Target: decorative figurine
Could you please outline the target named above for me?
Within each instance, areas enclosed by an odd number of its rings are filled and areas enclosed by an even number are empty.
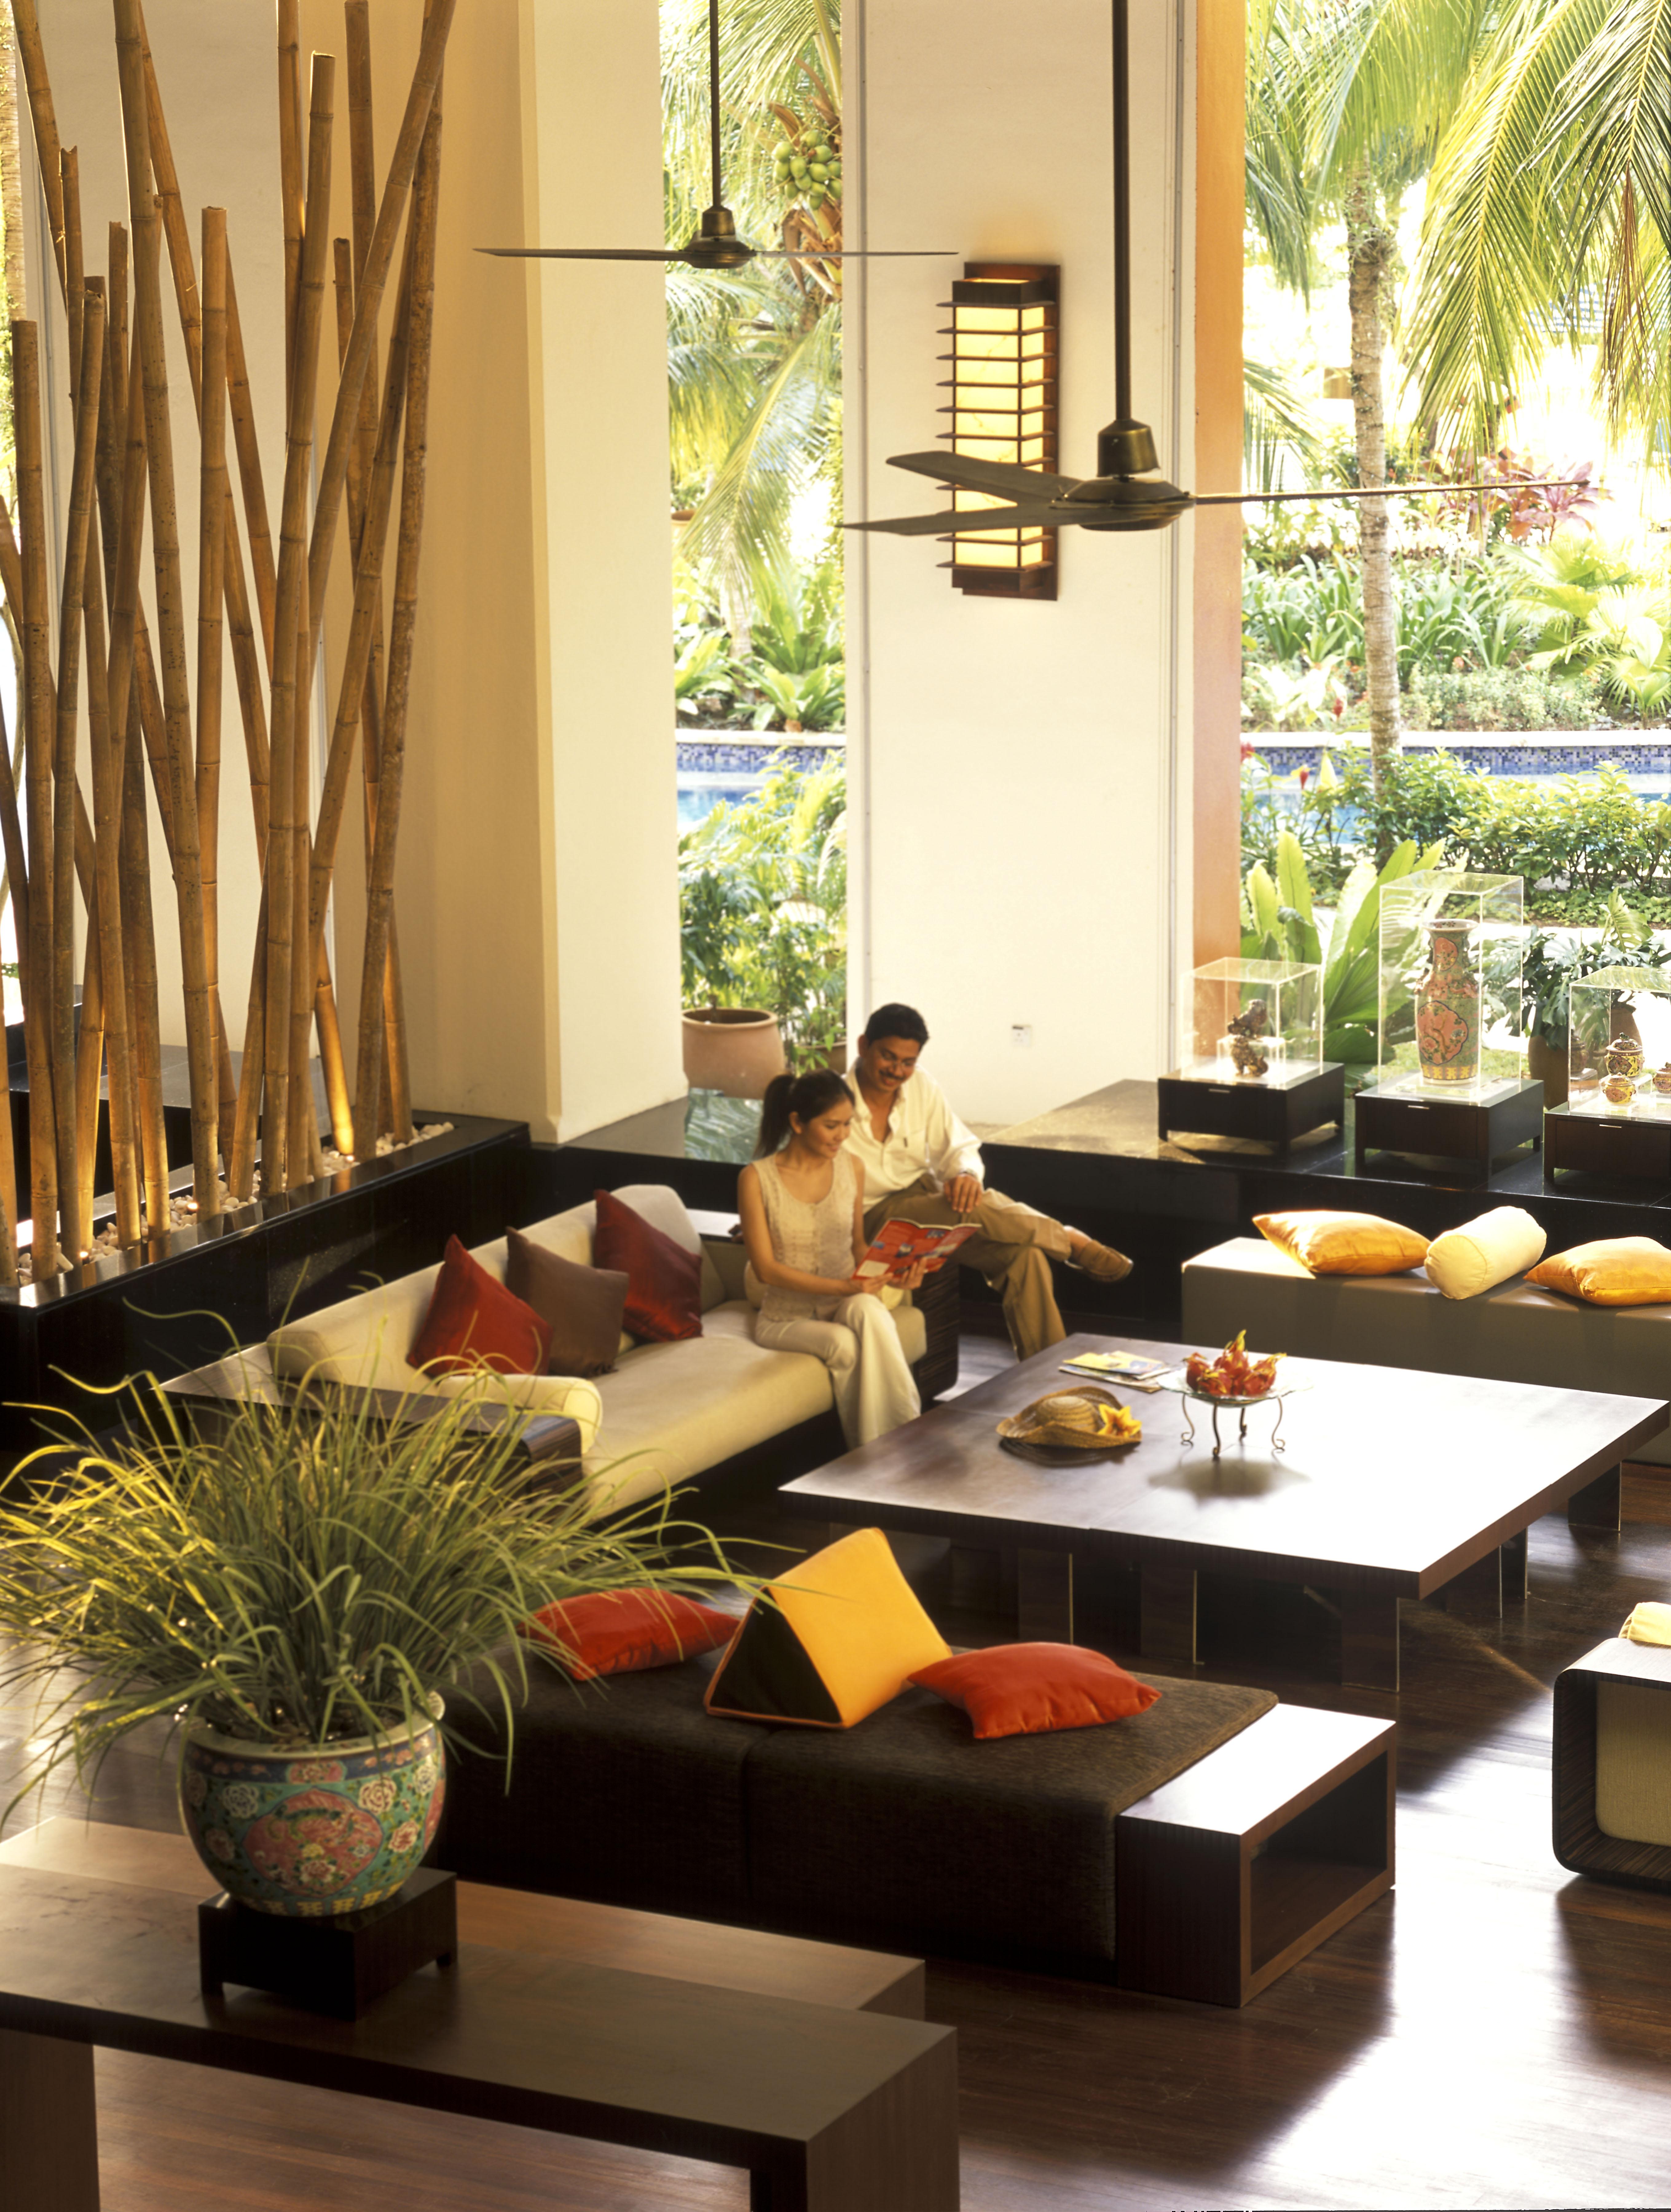
[[[1474,1082],[1480,1071],[1480,991],[1474,940],[1474,924],[1463,921],[1428,923],[1430,965],[1416,992],[1415,1031],[1421,1077],[1427,1083],[1449,1085]]]
[[[1261,1079],[1268,1071],[1268,1057],[1254,1041],[1267,1033],[1269,1024],[1267,1002],[1262,997],[1252,1000],[1242,1013],[1230,1018],[1227,1025],[1232,1063],[1237,1077],[1248,1079]]]
[[[1641,1042],[1621,1031],[1613,1036],[1600,1054],[1601,1071],[1604,1076],[1633,1078],[1641,1074],[1645,1062]]]
[[[1607,1076],[1601,1085],[1603,1097],[1608,1103],[1615,1106],[1628,1105],[1634,1098],[1635,1086],[1629,1078],[1623,1074],[1613,1073]]]

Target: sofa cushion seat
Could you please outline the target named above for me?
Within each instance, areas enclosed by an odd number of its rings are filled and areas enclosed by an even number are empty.
[[[577,1689],[544,1667],[531,1668],[529,1700],[517,1713],[509,1792],[496,1762],[465,1757],[453,1764],[439,1859],[465,1877],[908,1951],[1020,1950],[1105,1961],[1115,1956],[1115,1821],[1119,1814],[1204,1757],[1277,1705],[1271,1692],[1185,1680],[1158,1680],[1159,1700],[1141,1715],[1107,1728],[980,1743],[964,1714],[916,1688],[843,1733],[733,1722],[701,1710],[714,1656]]]
[[[1516,1279],[1464,1302],[1448,1299],[1422,1275],[1309,1279],[1262,1240],[1238,1237],[1184,1262],[1182,1325],[1186,1341],[1216,1343],[1247,1326],[1255,1351],[1661,1399],[1671,1395],[1671,1304],[1619,1309],[1586,1306]],[[1642,1460],[1671,1465],[1671,1431],[1639,1448]]]
[[[602,1406],[602,1432],[586,1465],[621,1505],[650,1494],[665,1480],[675,1484],[833,1408],[829,1370],[810,1354],[769,1350],[756,1343],[747,1302],[737,1300],[708,1310],[701,1339],[638,1346],[597,1382]],[[921,1358],[924,1345],[922,1316],[912,1309],[897,1316],[908,1358]]]

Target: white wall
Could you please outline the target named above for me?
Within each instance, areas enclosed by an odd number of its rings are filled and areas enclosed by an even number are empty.
[[[1179,920],[1188,892],[1175,839],[1176,728],[1189,707],[1176,625],[1188,601],[1190,523],[1167,532],[1121,536],[1064,532],[1055,603],[1007,602],[955,592],[934,539],[856,538],[848,574],[859,890],[852,1012],[896,998],[920,1006],[933,1034],[929,1063],[966,1115],[1001,1124],[1059,1104],[1122,1077],[1151,1077],[1165,1060]],[[951,260],[877,262],[849,289],[848,519],[925,511],[934,486],[885,466],[888,453],[931,447],[940,428],[944,302],[965,258],[1058,262],[1062,273],[1060,468],[1093,474],[1097,430],[1114,416],[1109,11],[1106,0],[1046,0],[1024,18],[1000,0],[848,0],[846,94],[865,234],[855,244],[957,247]],[[1173,313],[1191,234],[1189,0],[1146,0],[1132,10],[1134,411],[1154,427],[1164,474],[1191,483],[1177,438],[1192,416],[1188,333]],[[1012,1024],[1031,1026],[1030,1049],[1012,1042]]]

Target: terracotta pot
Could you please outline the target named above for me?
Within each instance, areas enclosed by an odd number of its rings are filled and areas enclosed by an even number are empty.
[[[1528,1042],[1528,1077],[1542,1082],[1546,1109],[1567,1102],[1569,1092],[1570,1056],[1565,1048],[1548,1045],[1540,1036],[1534,1034]]]
[[[773,1077],[785,1070],[787,1064],[780,1027],[775,1015],[757,1010],[713,1007],[686,1012],[683,1017],[684,1070],[690,1088],[720,1091],[731,1097],[760,1099]]]
[[[232,1897],[259,1911],[287,1917],[317,1917],[365,1909],[393,1895],[419,1864],[434,1836],[444,1798],[444,1747],[434,1721],[383,1736],[289,1750],[219,1735],[199,1723],[188,1726],[180,1759],[179,1797],[184,1829],[209,1871]]]

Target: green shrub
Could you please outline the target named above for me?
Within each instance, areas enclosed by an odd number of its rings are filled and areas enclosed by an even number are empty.
[[[1413,675],[1403,717],[1409,728],[1432,731],[1529,731],[1593,728],[1601,721],[1603,703],[1597,684],[1587,678],[1564,683],[1535,668],[1494,666],[1454,672],[1431,667],[1417,667]]]

